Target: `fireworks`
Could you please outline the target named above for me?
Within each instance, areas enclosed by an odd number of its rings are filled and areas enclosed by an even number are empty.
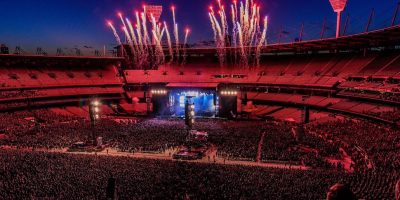
[[[181,63],[185,64],[186,63],[187,51],[187,42],[190,31],[190,29],[186,28],[185,33],[184,43],[183,48],[184,49],[183,54],[183,62]]]
[[[171,35],[166,22],[162,23],[159,23],[153,13],[148,13],[145,5],[143,11],[144,12],[135,12],[134,16],[136,21],[135,27],[132,23],[128,16],[124,18],[122,13],[117,14],[122,26],[122,32],[126,39],[126,45],[122,42],[120,37],[111,20],[107,22],[113,33],[118,44],[121,48],[123,53],[128,59],[132,61],[132,64],[138,68],[154,68],[165,63],[165,55],[163,47],[164,43],[168,45],[168,55],[170,58],[168,63],[177,62],[179,62],[179,58],[181,53],[178,25],[176,19],[175,7],[171,8],[173,15],[173,34],[175,42],[175,52],[173,47]],[[190,30],[186,28],[183,46],[183,62],[185,62],[186,56],[186,47]],[[129,51],[127,51],[126,46],[129,46]]]
[[[262,46],[266,44],[267,31],[268,25],[268,17],[264,17],[263,29],[261,29],[260,7],[252,0],[245,0],[245,2],[241,1],[239,9],[236,0],[234,0],[230,7],[231,13],[230,18],[231,16],[232,31],[230,36],[229,33],[229,26],[224,6],[220,0],[217,0],[219,10],[216,15],[212,6],[210,8],[209,16],[212,28],[214,33],[214,37],[221,66],[225,63],[225,59],[227,51],[227,47],[233,47],[234,51],[235,62],[239,53],[239,65],[246,67],[250,67],[251,63],[256,63],[252,65],[259,66],[259,62]]]
[[[108,22],[109,27],[111,28],[116,39],[118,44],[121,45],[122,45],[121,39],[120,38],[115,28],[112,23],[113,22]]]

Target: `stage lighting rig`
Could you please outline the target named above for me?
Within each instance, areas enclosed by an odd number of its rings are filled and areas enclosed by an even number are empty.
[[[239,93],[237,91],[229,90],[224,90],[219,93],[223,96],[235,96]]]
[[[151,92],[153,95],[157,95],[161,96],[162,95],[166,95],[168,93],[167,90],[163,89],[153,89],[155,90],[151,90]]]
[[[185,124],[191,129],[193,126],[195,122],[195,105],[194,103],[190,103],[190,102],[188,99],[185,104]]]
[[[89,109],[90,118],[93,125],[95,125],[95,121],[99,119],[100,117],[100,111],[101,113],[100,108],[101,104],[100,101],[96,100],[94,100],[90,102]]]
[[[95,99],[89,103],[89,112],[91,125],[92,133],[92,139],[94,143],[95,141],[96,136],[95,132],[95,129],[96,121],[100,119],[101,108],[100,110],[101,102],[99,100]]]

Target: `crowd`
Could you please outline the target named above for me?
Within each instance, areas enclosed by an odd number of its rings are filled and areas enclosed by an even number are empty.
[[[274,160],[301,163],[308,166],[319,168],[329,168],[333,167],[327,160],[326,158],[333,158],[342,159],[341,155],[339,152],[339,146],[328,142],[315,135],[305,133],[301,126],[294,126],[284,123],[270,123],[266,125],[265,134],[262,156],[262,160]]]
[[[366,112],[365,114],[371,115],[385,120],[393,122],[397,122],[400,121],[400,109],[395,109],[391,111],[375,112]]]
[[[375,90],[364,90],[351,88],[347,88],[341,92],[340,93],[348,95],[352,95],[354,96],[368,98],[385,100],[386,101],[400,102],[400,96],[399,91],[397,88],[393,88],[391,92],[382,92]]]
[[[56,154],[8,152],[1,152],[0,161],[3,167],[2,171],[2,186],[0,190],[1,199],[24,199],[35,198],[74,199],[105,199],[105,190],[108,177],[114,177],[117,181],[118,198],[125,199],[133,198],[138,199],[152,199],[156,198],[171,199],[182,199],[184,196],[215,199],[237,199],[241,198],[256,199],[280,197],[289,197],[293,199],[304,199],[310,197],[321,198],[329,184],[338,181],[335,176],[328,174],[315,174],[311,172],[297,172],[283,177],[283,171],[278,170],[246,169],[239,167],[229,167],[168,162],[163,161],[135,160],[124,158],[109,157],[71,156]],[[291,176],[297,176],[310,181],[310,185],[300,184],[298,181],[298,187],[290,187],[294,183],[287,178]],[[316,184],[316,177],[320,176],[319,182],[323,177],[324,184]],[[272,189],[271,185],[281,185]],[[321,191],[318,194],[311,191]]]
[[[350,119],[308,124],[303,128],[281,122],[245,121],[233,121],[213,119],[197,119],[194,129],[207,132],[211,143],[218,149],[218,155],[230,159],[255,161],[260,152],[262,161],[273,160],[303,164],[314,168],[309,171],[296,171],[280,169],[271,169],[164,161],[136,160],[128,158],[85,156],[32,152],[26,152],[24,147],[37,148],[66,148],[79,141],[86,141],[94,134],[103,138],[104,144],[121,151],[154,151],[158,152],[184,144],[188,134],[182,119],[144,119],[137,122],[118,122],[112,118],[100,119],[92,129],[88,120],[74,116],[61,115],[45,109],[0,114],[0,146],[16,146],[23,151],[0,151],[0,181],[0,199],[35,199],[39,198],[68,199],[104,199],[106,183],[109,177],[116,177],[118,184],[118,192],[121,198],[150,199],[179,199],[188,197],[198,199],[321,199],[332,184],[339,182],[348,183],[359,198],[372,199],[393,199],[394,187],[389,187],[400,177],[400,130],[373,122]],[[351,157],[354,173],[348,174],[341,170],[334,170],[326,158],[342,160],[341,148]]]
[[[125,122],[117,122],[111,119],[100,119],[93,129],[88,120],[72,116],[59,115],[47,110],[34,110],[0,114],[0,132],[6,133],[6,137],[0,141],[0,145],[8,145],[20,147],[47,148],[67,148],[75,143],[91,140],[93,135],[103,138],[103,143],[120,151],[131,152],[161,152],[184,144],[188,135],[188,131],[185,127],[183,120],[175,119],[148,119],[142,120],[137,123]],[[314,167],[331,167],[325,158],[330,157],[340,158],[338,151],[339,147],[327,142],[311,134],[305,134],[303,139],[299,140],[295,138],[292,125],[282,122],[266,123],[262,121],[237,121],[198,119],[195,124],[194,129],[207,132],[209,136],[209,142],[217,148],[217,156],[232,160],[238,160],[255,161],[259,159],[266,162],[277,161],[292,162]]]
[[[0,141],[0,145],[8,145],[20,147],[47,148],[65,148],[69,147],[75,143],[88,141],[92,139],[93,135],[104,138],[104,143],[121,151],[162,151],[170,147],[178,146],[184,142],[187,134],[184,128],[184,124],[177,121],[152,120],[148,120],[138,123],[119,123],[111,119],[102,119],[96,122],[94,128],[91,127],[91,123],[86,119],[70,116],[59,115],[47,110],[38,110],[30,112],[25,111],[10,113],[4,113],[0,114],[0,133],[5,133],[6,137]]]
[[[322,123],[317,123],[311,124],[307,127],[307,131],[319,134],[328,140],[332,141],[344,149],[351,155],[353,161],[355,162],[353,166],[356,171],[365,171],[372,169],[383,171],[390,173],[394,172],[399,173],[400,171],[400,130],[396,127],[391,127],[376,123],[365,121],[350,119],[346,120],[341,120]]]
[[[6,151],[0,150],[0,185],[0,199],[106,199],[107,180],[114,177],[116,181],[116,192],[119,199],[288,199],[324,199],[330,186],[338,182],[349,185],[358,198],[371,199],[393,199],[395,182],[397,177],[392,176],[386,179],[368,175],[366,177],[355,174],[351,175],[338,172],[315,170],[308,171],[221,165],[136,159],[124,157],[93,156],[87,155],[74,155],[38,152]]]
[[[26,91],[23,90],[19,91],[0,91],[0,99],[5,99],[16,98],[31,97],[39,94],[38,93],[38,92],[34,90],[32,90]]]

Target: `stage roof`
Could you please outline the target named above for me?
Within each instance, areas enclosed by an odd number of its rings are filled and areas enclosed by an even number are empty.
[[[174,88],[215,88],[217,87],[219,83],[169,83],[168,85],[167,83],[167,87]]]

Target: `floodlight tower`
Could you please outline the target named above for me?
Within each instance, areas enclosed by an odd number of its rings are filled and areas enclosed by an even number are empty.
[[[343,12],[345,8],[347,3],[347,0],[329,0],[334,11],[335,12],[337,13],[337,24],[336,33],[336,37],[337,39],[340,35],[340,31],[341,17],[342,10]]]

